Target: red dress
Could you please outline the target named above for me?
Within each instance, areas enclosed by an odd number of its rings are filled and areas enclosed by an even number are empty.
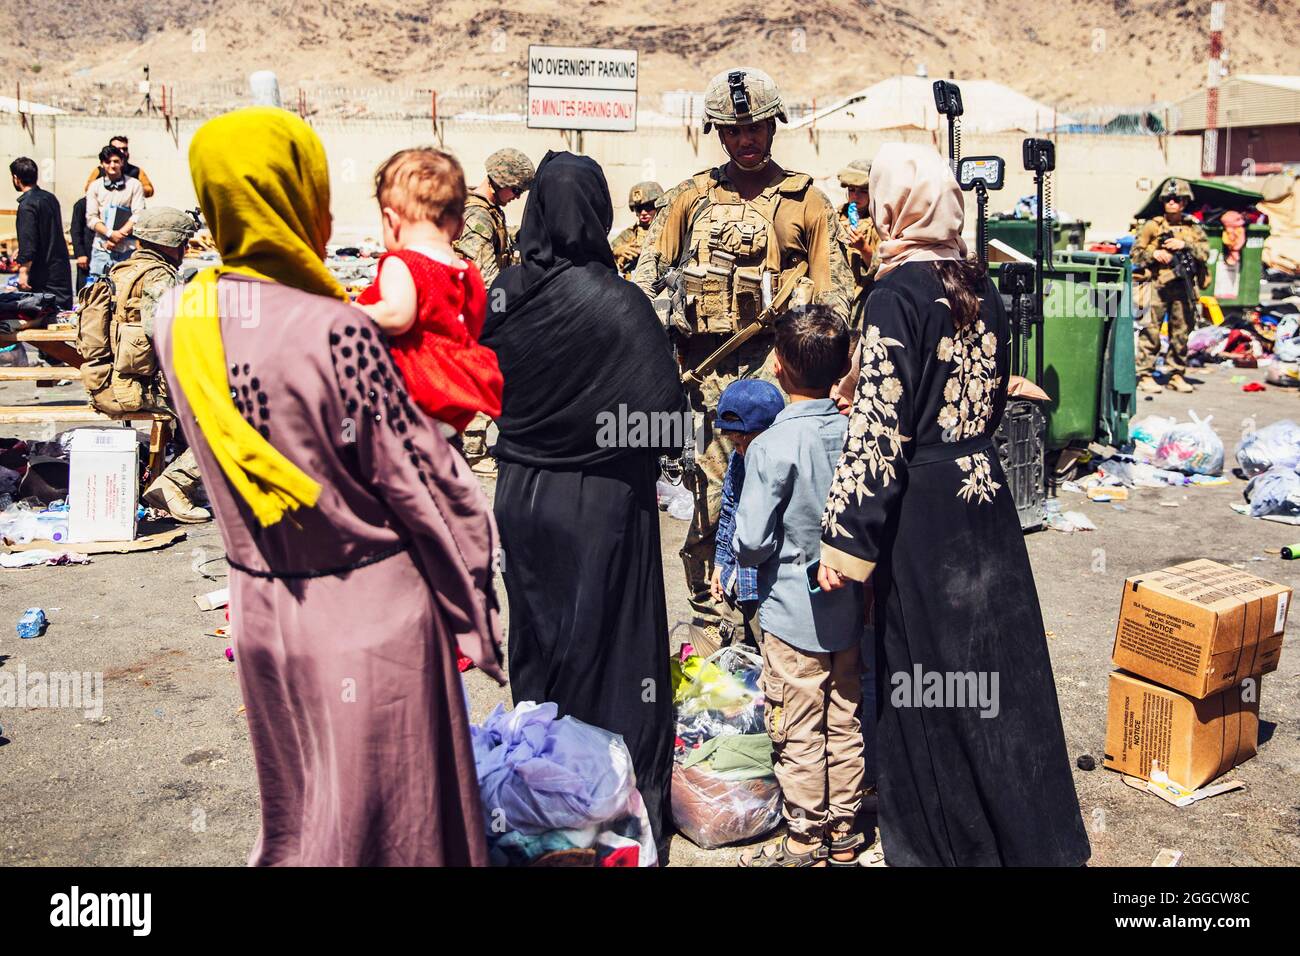
[[[380,273],[386,260],[395,255],[405,263],[414,281],[417,295],[417,316],[411,328],[389,340],[390,351],[413,399],[428,415],[463,432],[479,411],[493,418],[500,416],[503,382],[495,353],[478,342],[485,319],[487,293],[476,265],[461,260],[443,261],[419,251],[409,249],[384,254],[379,261]],[[357,304],[372,304],[381,300],[378,271],[374,283],[358,297]]]

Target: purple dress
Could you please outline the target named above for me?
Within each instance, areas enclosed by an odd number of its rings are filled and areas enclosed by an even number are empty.
[[[280,452],[323,486],[317,506],[292,512],[272,527],[262,529],[221,473],[175,377],[172,359],[173,297],[158,308],[157,342],[182,424],[199,462],[231,566],[229,581],[236,662],[261,794],[261,832],[249,860],[252,865],[487,865],[484,826],[462,686],[455,663],[456,642],[493,676],[499,675],[496,607],[489,568],[497,537],[488,502],[466,464],[409,399],[377,328],[365,314],[345,303],[256,279],[233,276],[219,279],[227,375],[238,409]],[[227,315],[229,302],[252,303],[257,322]]]

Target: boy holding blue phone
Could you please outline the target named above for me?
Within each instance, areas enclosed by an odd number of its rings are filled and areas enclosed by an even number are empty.
[[[789,401],[768,429],[749,444],[745,459],[746,477],[735,516],[734,548],[741,567],[757,568],[767,726],[774,750],[776,775],[782,790],[787,836],[741,861],[744,866],[788,866],[854,865],[865,841],[855,822],[861,804],[864,764],[859,706],[861,698],[860,646],[864,627],[863,590],[857,585],[826,592],[817,586],[816,564],[821,548],[821,518],[849,425],[830,396],[832,388],[849,368],[849,328],[825,306],[786,313],[776,324],[775,374]]]

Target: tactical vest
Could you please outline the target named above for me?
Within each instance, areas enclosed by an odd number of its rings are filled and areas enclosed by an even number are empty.
[[[780,249],[774,225],[779,206],[784,202],[802,202],[813,180],[803,173],[787,173],[785,180],[748,202],[721,187],[715,169],[694,176],[692,184],[698,196],[692,201],[679,260],[687,299],[686,318],[688,334],[735,332],[755,321],[762,310],[763,273],[771,273],[771,292],[775,294],[786,272],[807,259],[804,249]],[[810,298],[811,282],[807,281],[808,290],[797,295],[795,301]]]
[[[512,244],[504,215],[501,209],[476,193],[470,192],[467,196],[465,205],[467,214],[472,208],[478,208],[485,211],[491,223],[492,236],[480,236],[491,241],[498,270],[503,270],[511,264]],[[464,258],[473,259],[467,247],[462,249],[463,240],[468,236],[463,236],[452,244],[456,252]],[[471,216],[466,215],[467,226]]]
[[[155,351],[141,323],[142,288],[146,280],[159,271],[174,279],[177,270],[160,257],[139,251],[117,265],[95,283],[82,291],[76,347],[83,360],[81,375],[93,407],[108,416],[152,408],[166,410],[158,380],[159,370]]]

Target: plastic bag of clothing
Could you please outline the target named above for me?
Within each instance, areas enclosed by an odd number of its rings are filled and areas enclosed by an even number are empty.
[[[1286,363],[1300,362],[1300,337],[1292,337],[1276,342],[1274,350],[1275,360]]]
[[[1265,382],[1281,387],[1300,387],[1300,362],[1286,362],[1275,359],[1267,365],[1265,373]]]
[[[500,703],[480,726],[471,726],[471,738],[493,865],[652,866],[657,864],[657,852],[645,807],[636,785],[630,754],[620,736],[570,717],[558,718],[556,703],[520,702],[511,712]]]
[[[1224,445],[1211,426],[1212,415],[1200,420],[1194,412],[1190,412],[1191,422],[1177,424],[1167,432],[1159,442],[1152,462],[1156,467],[1169,469],[1191,474],[1221,475],[1224,459]]]
[[[1237,464],[1250,476],[1259,475],[1275,466],[1294,470],[1300,465],[1300,428],[1294,421],[1283,419],[1247,434],[1236,449]]]
[[[1292,468],[1275,466],[1251,478],[1244,491],[1244,496],[1250,507],[1250,515],[1257,518],[1266,515],[1300,515],[1300,476]]]
[[[1174,418],[1156,415],[1149,415],[1131,422],[1129,432],[1131,440],[1150,446],[1154,449],[1158,446],[1168,432],[1177,423]]]
[[[1188,337],[1187,349],[1189,355],[1204,352],[1212,352],[1213,348],[1225,341],[1229,335],[1229,329],[1221,325],[1210,325],[1192,331]]]
[[[702,763],[688,768],[675,763],[672,776],[671,805],[674,822],[680,832],[698,846],[711,849],[733,843],[754,840],[776,828],[781,822],[781,791],[774,775],[737,780],[714,772]]]

